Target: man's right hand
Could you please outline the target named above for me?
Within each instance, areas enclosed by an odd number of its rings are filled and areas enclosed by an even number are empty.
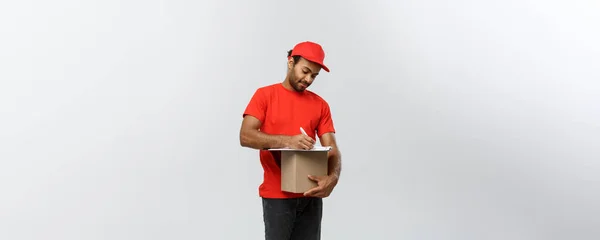
[[[288,143],[287,144],[289,148],[294,149],[302,149],[307,150],[312,149],[315,143],[315,140],[308,136],[304,134],[297,134],[299,135],[292,136],[288,139]]]

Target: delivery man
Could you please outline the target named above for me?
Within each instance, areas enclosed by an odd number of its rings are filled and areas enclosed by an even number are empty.
[[[240,142],[242,146],[259,150],[259,157],[264,172],[263,181],[258,190],[262,201],[265,236],[267,240],[285,240],[290,239],[313,240],[320,239],[323,203],[321,199],[329,196],[338,182],[341,170],[341,154],[336,143],[335,130],[329,106],[323,98],[307,89],[313,82],[322,69],[329,72],[324,62],[325,53],[320,45],[309,41],[297,43],[288,53],[287,64],[288,70],[284,81],[258,88],[250,100],[244,112],[240,132]],[[332,147],[328,154],[328,174],[324,176],[306,176],[316,182],[318,186],[303,193],[293,193],[281,191],[281,182],[280,155],[267,149],[280,148],[311,149],[315,143],[317,136],[323,146]],[[307,134],[301,133],[300,128],[304,129]]]

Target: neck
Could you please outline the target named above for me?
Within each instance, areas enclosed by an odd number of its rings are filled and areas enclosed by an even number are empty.
[[[285,88],[292,91],[296,91],[291,85],[289,82],[289,76],[286,76],[286,77],[282,84],[284,88]]]

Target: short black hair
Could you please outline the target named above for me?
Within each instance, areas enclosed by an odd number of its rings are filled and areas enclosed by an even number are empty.
[[[300,56],[296,55],[298,56],[293,56],[294,64],[298,62],[300,58]],[[291,56],[292,50],[289,50],[287,53],[287,57],[290,57]]]

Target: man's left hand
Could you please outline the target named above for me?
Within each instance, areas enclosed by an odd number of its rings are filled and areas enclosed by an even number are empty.
[[[311,189],[304,193],[304,196],[310,197],[314,197],[325,198],[329,196],[333,190],[336,185],[337,185],[338,179],[336,176],[315,176],[309,175],[308,178],[313,181],[317,182],[317,187]]]

